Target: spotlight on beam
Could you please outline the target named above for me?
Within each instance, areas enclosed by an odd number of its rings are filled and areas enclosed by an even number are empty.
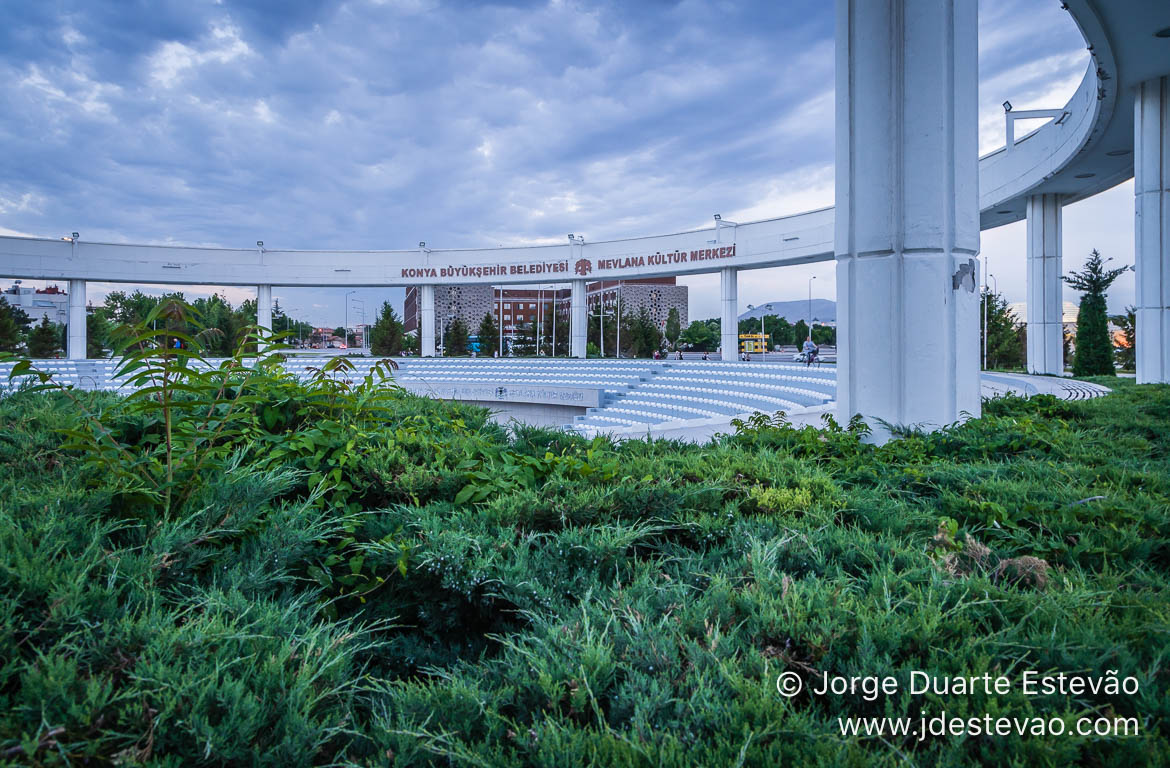
[[[1003,108],[1004,108],[1005,112],[1011,112],[1013,107],[1010,101],[1005,100],[1002,104]]]

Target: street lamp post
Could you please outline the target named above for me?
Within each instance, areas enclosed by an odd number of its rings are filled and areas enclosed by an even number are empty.
[[[606,316],[602,292],[599,296],[598,309],[596,314],[599,318],[599,329],[600,355],[603,359],[605,357],[604,350],[604,317]]]
[[[557,305],[558,289],[551,286],[552,294],[552,342],[551,356],[556,358],[556,335],[558,320],[558,310]]]
[[[811,339],[812,320],[811,305],[811,290],[812,280],[816,280],[816,276],[809,277],[808,286],[808,339]]]
[[[986,370],[987,366],[987,352],[989,331],[988,316],[988,306],[990,303],[990,296],[985,290],[984,301],[984,322],[983,345],[983,369]],[[998,293],[998,285],[997,278],[992,273],[987,273],[985,280],[985,288],[986,290],[986,280],[989,279],[993,281],[994,291],[993,295]]]
[[[616,317],[617,328],[616,329],[616,343],[617,349],[615,353],[615,358],[621,358],[621,353],[620,336],[622,321],[622,307],[621,294],[622,282],[619,280],[617,290]]]
[[[599,349],[601,358],[605,358],[604,349],[604,319],[605,313],[603,293],[599,295],[599,305],[598,309],[599,323]]]
[[[504,348],[503,341],[504,337],[503,333],[504,329],[503,306],[503,286],[499,286],[499,310],[498,314],[499,326],[498,353],[499,357],[504,357]]]
[[[764,312],[761,315],[761,342],[763,345],[763,352],[762,361],[766,363],[767,345],[767,339],[765,331],[765,319],[767,311],[772,311],[772,304],[769,303],[763,307]]]
[[[770,303],[760,307],[761,311],[761,344],[763,348],[762,362],[766,362],[767,345],[766,341],[765,324],[765,318],[768,311],[772,310],[773,305]],[[748,304],[748,311],[753,311],[757,308],[754,305]]]
[[[302,326],[300,321],[296,321],[298,328],[298,348],[302,348],[301,337],[301,330]],[[294,313],[299,313],[303,310],[299,307],[294,307],[289,309],[289,312]],[[288,330],[287,325],[287,321],[291,320],[290,316],[286,313],[286,331]]]
[[[365,328],[366,324],[366,313],[364,300],[360,299],[352,299],[351,301],[361,305],[358,311],[360,316],[362,325],[364,329],[362,336],[362,343],[360,347],[364,352],[367,346],[368,328]]]
[[[348,312],[349,304],[349,296],[357,291],[352,290],[345,293],[345,326],[344,328],[345,346],[348,352],[349,344]]]
[[[982,322],[983,329],[982,336],[982,361],[981,370],[986,370],[987,360],[987,354],[988,300],[987,286],[988,274],[986,268],[984,270],[984,281],[982,303],[983,303]]]

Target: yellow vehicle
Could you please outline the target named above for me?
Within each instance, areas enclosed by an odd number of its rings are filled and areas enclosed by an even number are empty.
[[[768,334],[739,334],[739,353],[758,354],[770,349],[770,339]]]

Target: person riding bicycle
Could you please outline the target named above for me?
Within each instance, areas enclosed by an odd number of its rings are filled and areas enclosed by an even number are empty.
[[[802,351],[805,357],[806,367],[810,366],[814,361],[819,350],[818,346],[813,342],[810,336],[804,341]]]

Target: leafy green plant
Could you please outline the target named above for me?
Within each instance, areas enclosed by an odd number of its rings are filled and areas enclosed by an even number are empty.
[[[52,375],[37,371],[29,360],[18,361],[9,376],[35,376],[43,389],[56,389],[70,395],[84,416],[84,427],[65,431],[70,440],[65,447],[85,453],[87,463],[120,480],[124,493],[149,498],[166,514],[175,506],[181,506],[200,484],[205,474],[220,471],[233,452],[239,450],[256,396],[247,393],[248,381],[276,364],[270,353],[262,356],[252,365],[245,364],[244,350],[249,342],[271,345],[274,341],[255,327],[246,333],[234,356],[215,365],[204,356],[204,343],[219,331],[200,328],[195,308],[179,299],[169,299],[156,304],[141,324],[119,327],[114,338],[120,357],[115,373],[133,390],[113,408],[96,412],[71,394],[71,388],[52,381]],[[143,422],[142,430],[133,443],[126,441],[117,426],[130,419]],[[175,327],[199,329],[195,336]]]
[[[613,479],[619,471],[619,465],[614,457],[606,455],[596,448],[600,440],[582,451],[566,448],[559,455],[549,451],[540,457],[506,450],[494,453],[486,459],[468,459],[457,465],[456,470],[463,472],[466,483],[453,500],[457,504],[483,502],[497,495],[535,487],[545,482],[554,474],[567,479],[595,479],[603,482]]]

